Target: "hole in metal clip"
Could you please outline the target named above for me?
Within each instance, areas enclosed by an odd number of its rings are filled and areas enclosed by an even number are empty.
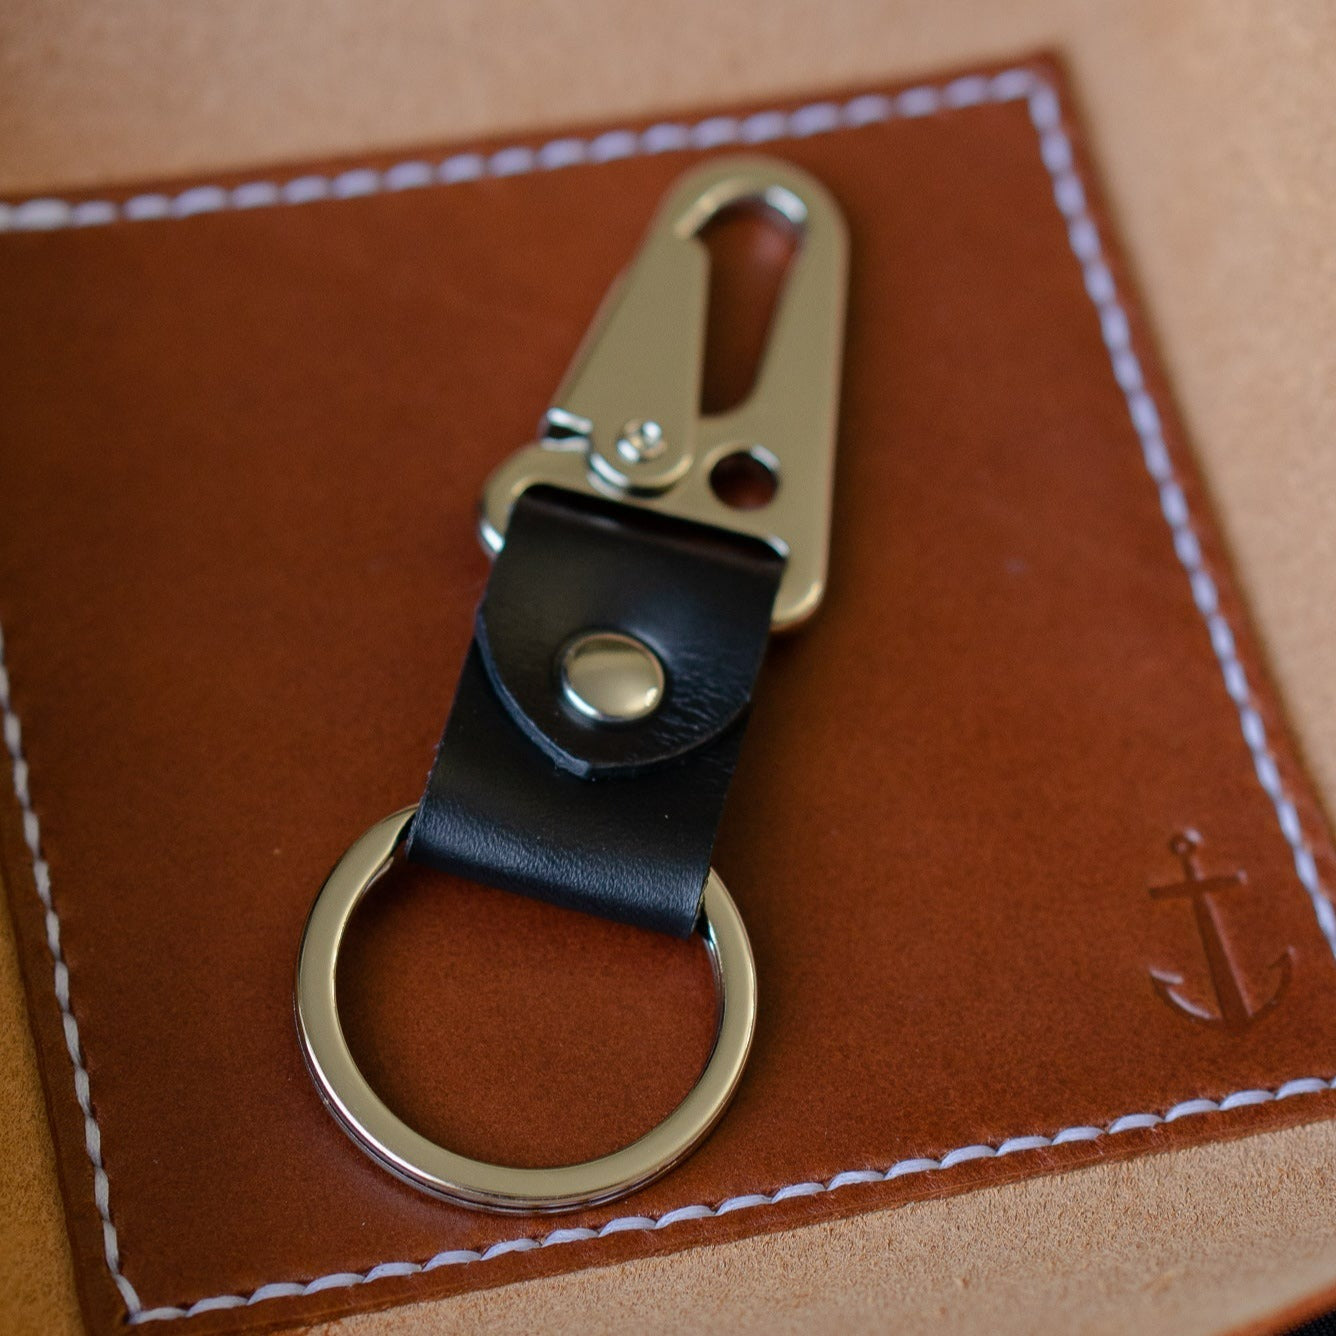
[[[760,201],[744,201],[724,209],[710,219],[697,235],[709,252],[710,266],[705,350],[699,410],[703,416],[718,415],[736,408],[753,390],[780,292],[801,240],[800,230],[775,209]]]
[[[744,510],[759,509],[769,504],[778,489],[777,461],[767,452],[758,447],[739,449],[726,455],[714,465],[709,478],[711,488],[720,501],[733,509]]]

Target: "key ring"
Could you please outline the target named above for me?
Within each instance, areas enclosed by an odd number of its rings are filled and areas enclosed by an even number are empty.
[[[357,905],[388,870],[417,809],[409,806],[376,823],[350,846],[326,880],[310,912],[300,948],[296,993],[297,1022],[304,1055],[323,1099],[341,1126],[358,1144],[394,1174],[423,1191],[469,1207],[505,1213],[554,1212],[609,1202],[657,1179],[690,1154],[715,1125],[735,1091],[751,1046],[756,1014],[756,974],[749,941],[740,914],[719,876],[711,869],[705,885],[698,927],[710,957],[718,998],[718,1023],[713,1049],[694,1088],[662,1122],[630,1145],[598,1159],[551,1168],[518,1168],[474,1160],[437,1145],[408,1126],[376,1094],[356,1064],[340,1023],[336,993],[337,963],[345,932]]]

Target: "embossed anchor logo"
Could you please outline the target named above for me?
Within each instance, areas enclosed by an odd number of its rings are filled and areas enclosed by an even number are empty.
[[[1195,830],[1183,830],[1169,841],[1169,849],[1180,859],[1186,878],[1181,882],[1149,889],[1152,898],[1158,900],[1186,898],[1192,901],[1196,926],[1203,946],[1218,1012],[1213,1012],[1176,991],[1184,982],[1183,976],[1154,970],[1150,974],[1157,993],[1169,1006],[1204,1024],[1230,1030],[1242,1030],[1257,1021],[1275,1006],[1290,984],[1292,969],[1292,948],[1288,947],[1268,968],[1279,973],[1279,981],[1268,999],[1253,1008],[1243,990],[1244,982],[1227,948],[1214,895],[1246,884],[1246,875],[1241,869],[1224,875],[1203,875],[1197,855],[1203,840]]]

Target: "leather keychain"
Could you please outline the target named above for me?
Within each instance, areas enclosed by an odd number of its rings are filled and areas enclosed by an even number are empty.
[[[786,164],[757,157],[715,161],[683,177],[663,204],[633,264],[611,291],[543,422],[541,439],[513,455],[487,480],[480,531],[495,558],[453,704],[422,801],[380,821],[349,847],[318,894],[302,937],[296,991],[298,1029],[309,1068],[328,1107],[356,1142],[390,1171],[425,1191],[473,1207],[501,1211],[559,1211],[616,1199],[659,1177],[693,1150],[721,1116],[739,1081],[755,1028],[756,978],[746,928],[709,859],[769,633],[796,627],[816,612],[825,586],[847,274],[847,236],[839,208],[817,180]],[[620,1151],[585,1163],[540,1169],[485,1164],[456,1154],[415,1133],[382,1102],[357,1068],[340,1025],[334,984],[339,950],[353,911],[403,845],[406,857],[460,876],[683,937],[700,930],[712,962],[720,1008],[715,1044],[697,1085],[660,1125]],[[709,261],[700,233],[721,212],[746,203],[768,206],[799,236],[750,397],[722,416],[700,416]],[[713,487],[720,464],[739,457],[765,469],[775,484],[767,505],[735,509]]]

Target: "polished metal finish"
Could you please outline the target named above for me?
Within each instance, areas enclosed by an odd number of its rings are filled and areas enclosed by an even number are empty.
[[[639,496],[646,497],[665,492],[683,478],[691,466],[691,459],[681,448],[668,440],[661,425],[653,419],[633,419],[625,423],[612,442],[602,439],[591,441],[587,463],[592,475],[619,497]]]
[[[519,451],[494,471],[484,490],[480,528],[490,550],[500,551],[513,502],[527,488],[540,483],[615,500],[759,538],[787,559],[772,617],[775,630],[796,626],[817,610],[826,582],[835,440],[847,280],[847,231],[837,204],[818,180],[788,164],[763,158],[730,158],[710,163],[683,178],[661,208],[634,263],[611,291],[542,424],[542,440]],[[751,396],[731,411],[706,419],[699,414],[710,257],[698,234],[722,209],[750,201],[770,206],[800,232],[800,248],[789,269]],[[710,472],[725,455],[758,450],[774,462],[778,485],[772,501],[754,510],[733,509],[710,488]]]
[[[615,632],[592,632],[580,636],[567,646],[561,657],[560,676],[563,695],[569,704],[582,715],[597,722],[612,724],[633,722],[651,715],[662,702],[665,689],[665,675],[661,661],[651,648],[635,637]]]
[[[320,1092],[339,1123],[365,1151],[396,1175],[424,1191],[468,1206],[501,1212],[557,1212],[614,1200],[658,1178],[687,1156],[713,1128],[736,1089],[752,1040],[756,1008],[756,973],[744,925],[722,882],[712,870],[705,884],[699,929],[711,959],[718,994],[719,1020],[714,1047],[698,1083],[661,1124],[627,1147],[592,1161],[553,1168],[514,1168],[469,1159],[433,1143],[400,1120],[371,1088],[352,1056],[340,1022],[336,994],[336,967],[344,935],[357,904],[389,867],[416,809],[407,807],[375,824],[347,850],[324,884],[307,921],[300,952],[296,996],[298,1026],[303,1050]]]
[[[668,448],[661,426],[652,420],[637,419],[625,424],[617,440],[617,449],[620,456],[630,464],[653,460],[665,453]]]

